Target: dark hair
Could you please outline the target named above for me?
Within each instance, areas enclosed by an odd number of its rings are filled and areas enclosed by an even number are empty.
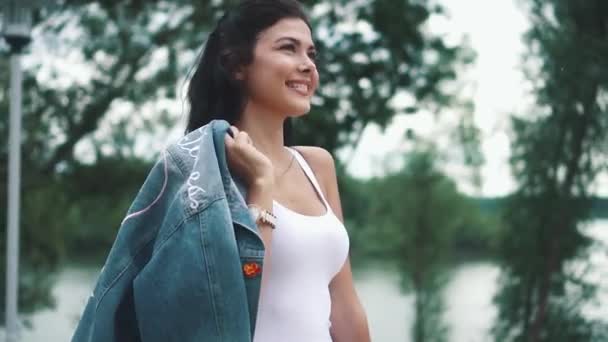
[[[193,131],[214,119],[223,119],[233,124],[238,120],[244,107],[247,96],[243,83],[234,77],[237,67],[249,65],[253,60],[255,44],[260,33],[282,19],[287,18],[300,18],[310,27],[310,23],[299,2],[295,0],[244,0],[232,10],[226,12],[217,23],[208,38],[196,69],[190,81],[187,94],[190,105],[190,112],[186,129],[186,133]],[[287,118],[284,125],[284,132],[286,144],[291,138],[291,119]]]

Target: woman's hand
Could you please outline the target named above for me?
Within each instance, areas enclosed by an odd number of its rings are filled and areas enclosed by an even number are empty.
[[[274,183],[274,175],[273,166],[269,158],[255,148],[248,134],[244,131],[239,131],[237,127],[231,125],[230,129],[233,133],[233,137],[226,133],[225,140],[226,150],[229,168],[241,179],[245,182],[250,189],[253,187],[271,189]]]
[[[269,158],[254,147],[250,138],[246,132],[237,130],[239,129],[231,125],[232,137],[227,133],[225,137],[225,142],[228,162],[230,170],[245,182],[248,188],[246,200],[248,204],[255,204],[267,210],[271,211],[273,207],[272,195],[274,184],[274,172],[272,163]],[[260,233],[265,249],[265,258],[270,256],[272,236],[272,229],[261,229]],[[265,273],[269,273],[267,267]]]

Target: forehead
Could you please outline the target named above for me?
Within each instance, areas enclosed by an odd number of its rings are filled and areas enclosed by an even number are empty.
[[[304,21],[298,18],[285,18],[278,21],[278,22],[261,32],[257,41],[272,44],[277,40],[284,37],[296,38],[306,46],[313,46],[312,35],[310,29]]]

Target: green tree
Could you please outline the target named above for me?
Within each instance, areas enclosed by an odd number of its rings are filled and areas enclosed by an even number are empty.
[[[68,256],[73,259],[98,261],[105,257],[114,240],[119,224],[124,217],[134,197],[152,165],[140,159],[131,159],[112,157],[99,157],[95,165],[74,164],[60,176],[60,180],[64,192],[68,200],[65,213],[61,221],[64,225],[64,240]],[[98,181],[103,176],[103,182]],[[83,192],[88,195],[82,197]]]
[[[374,252],[396,261],[402,274],[403,290],[412,290],[416,297],[415,304],[416,319],[412,332],[412,340],[419,342],[428,341],[445,341],[448,337],[447,328],[441,319],[444,306],[441,292],[448,276],[453,257],[456,237],[462,232],[473,229],[479,231],[487,227],[480,227],[484,222],[477,207],[457,190],[456,185],[439,170],[439,154],[433,146],[422,143],[407,155],[404,168],[383,178],[372,180],[368,190],[378,195],[369,204],[365,241],[378,249]]]
[[[515,139],[512,145],[512,169],[520,186],[509,201],[504,220],[508,227],[501,240],[501,256],[504,274],[496,301],[499,307],[499,315],[494,330],[496,341],[588,341],[596,339],[596,326],[581,314],[582,305],[593,297],[593,287],[576,274],[574,265],[584,263],[584,252],[590,241],[581,232],[582,225],[588,217],[591,206],[592,185],[598,174],[606,170],[605,158],[607,154],[608,136],[607,90],[608,84],[608,2],[597,1],[552,0],[548,1],[532,0],[527,3],[532,26],[526,37],[530,47],[528,58],[528,73],[534,85],[538,106],[528,117],[514,117],[512,121]]]
[[[35,84],[27,95],[28,121],[35,135],[27,137],[45,147],[30,156],[35,165],[48,172],[55,170],[60,163],[72,160],[75,145],[87,137],[114,143],[113,137],[94,135],[114,107],[129,106],[128,115],[122,119],[131,125],[149,130],[164,129],[157,124],[158,116],[168,112],[153,108],[163,101],[175,99],[177,86],[195,63],[195,59],[214,21],[225,9],[238,1],[90,1],[68,0],[53,14],[39,24],[46,46],[60,46],[48,51],[50,58],[74,58],[86,74],[71,82],[68,86],[58,87],[57,83],[67,77],[60,68],[48,66],[48,78]],[[394,108],[388,103],[398,91],[408,92],[416,98],[418,107],[426,105],[438,107],[448,104],[452,97],[443,91],[441,84],[455,78],[455,66],[472,61],[472,54],[465,46],[447,46],[441,37],[432,36],[423,29],[430,15],[442,15],[442,8],[435,4],[406,0],[377,0],[355,3],[348,1],[305,1],[311,10],[316,43],[320,52],[321,87],[315,100],[318,105],[308,117],[295,123],[299,142],[324,146],[332,152],[347,144],[356,142],[367,124],[374,123],[384,127],[396,113],[416,112],[417,107]],[[132,143],[135,137],[132,127],[129,135]],[[40,142],[54,141],[51,147]],[[326,134],[318,134],[320,127]],[[146,111],[157,112],[148,116]]]

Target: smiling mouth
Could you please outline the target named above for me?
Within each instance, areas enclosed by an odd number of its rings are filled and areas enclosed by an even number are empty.
[[[295,91],[300,94],[305,96],[308,95],[309,91],[309,87],[307,84],[299,82],[288,82],[290,81],[286,82],[287,87]]]

